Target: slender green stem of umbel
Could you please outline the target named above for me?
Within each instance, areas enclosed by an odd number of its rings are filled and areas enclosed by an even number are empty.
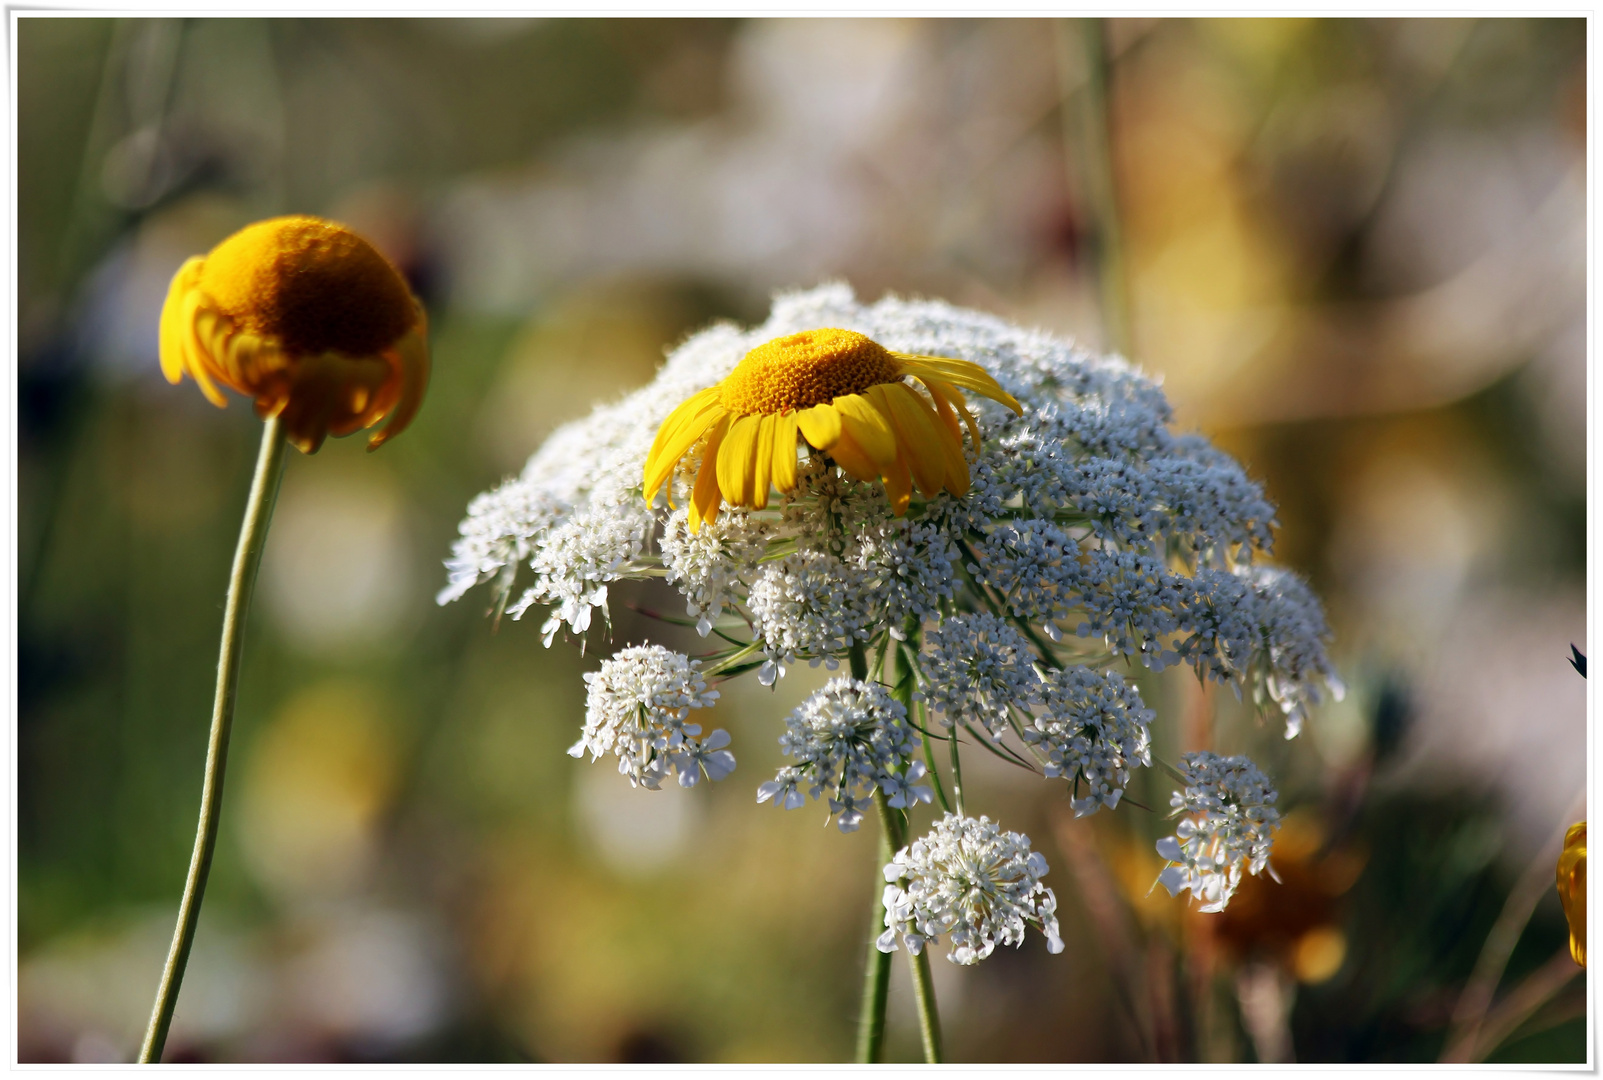
[[[194,938],[218,831],[227,753],[237,689],[245,622],[285,461],[286,441],[281,419],[274,417],[266,422],[229,581],[224,614],[217,681],[195,844],[180,905],[178,921],[140,1053],[139,1063],[159,1063],[169,1029]]]
[[[859,1025],[856,1061],[867,1065],[878,1061],[882,1050],[892,954],[879,951],[874,941],[885,927],[884,886],[880,872],[906,843],[907,819],[904,813],[891,807],[883,791],[876,789],[873,796],[880,824],[880,840],[874,881],[875,897]],[[925,1061],[932,1064],[944,1061],[938,1017],[927,949],[914,956],[909,955]],[[911,712],[914,681],[910,660],[894,648],[890,652],[900,660],[898,672],[891,694]],[[860,645],[853,648],[850,656],[853,678],[867,679],[866,653]],[[910,638],[914,651],[917,647],[916,625]]]

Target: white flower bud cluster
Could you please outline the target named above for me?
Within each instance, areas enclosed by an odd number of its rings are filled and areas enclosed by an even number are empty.
[[[947,813],[925,836],[903,848],[883,870],[887,883],[884,893],[885,930],[875,943],[880,952],[896,951],[898,935],[913,955],[949,936],[948,961],[969,966],[989,956],[998,945],[1022,945],[1027,923],[1034,924],[1046,935],[1049,952],[1062,952],[1054,893],[1040,881],[1049,870],[1044,857],[1031,850],[1028,836],[1003,830],[985,816],[975,819]]]
[[[923,762],[913,759],[919,745],[905,709],[882,685],[838,677],[814,693],[786,718],[787,731],[779,740],[784,753],[797,763],[782,768],[775,779],[758,786],[757,802],[774,801],[776,805],[789,810],[803,805],[801,787],[806,786],[811,799],[827,794],[831,814],[836,816],[841,832],[856,831],[876,787],[886,794],[889,806],[901,809],[932,801],[932,789],[917,782],[927,774]]]
[[[604,662],[599,671],[586,674],[587,692],[586,720],[581,738],[567,752],[578,759],[588,750],[593,761],[610,752],[619,758],[619,772],[628,777],[632,785],[658,790],[662,779],[672,772],[683,787],[695,786],[703,773],[711,780],[721,780],[734,770],[737,761],[727,747],[731,741],[727,732],[719,728],[702,740],[700,725],[687,722],[690,710],[711,707],[719,697],[718,691],[708,689],[695,661],[661,646],[644,645],[625,648]]]
[[[1091,814],[1101,807],[1115,808],[1129,782],[1131,767],[1151,765],[1149,726],[1155,714],[1145,706],[1136,689],[1115,672],[1098,673],[1079,665],[1048,673],[1043,681],[1042,712],[1024,733],[1024,740],[1047,752],[1045,776],[1068,778],[1076,795],[1070,801],[1077,817]]]
[[[454,543],[451,557],[446,560],[448,584],[435,598],[441,605],[459,599],[477,584],[498,579],[497,594],[504,599],[509,594],[518,564],[529,557],[539,537],[569,509],[549,492],[514,477],[493,490],[478,495],[469,503],[468,516],[460,525],[460,538]]]
[[[973,551],[979,561],[967,568],[997,592],[1012,614],[1039,623],[1050,638],[1057,642],[1062,636],[1057,623],[1077,601],[1082,579],[1077,542],[1050,520],[1031,519],[1000,522]]]
[[[1180,770],[1186,776],[1186,788],[1170,797],[1176,815],[1182,815],[1174,835],[1158,840],[1157,853],[1169,862],[1158,878],[1173,896],[1189,889],[1195,899],[1204,900],[1201,912],[1223,911],[1240,883],[1244,870],[1255,875],[1266,869],[1271,851],[1273,835],[1279,824],[1279,814],[1273,805],[1279,796],[1263,773],[1245,756],[1222,757],[1206,750],[1185,755]]]
[[[736,606],[767,547],[771,526],[740,509],[731,509],[693,533],[688,528],[688,513],[683,507],[669,514],[659,541],[669,584],[677,586],[686,599],[688,616],[696,619],[698,635],[707,637],[727,606]]]
[[[941,714],[942,723],[951,728],[963,723],[978,723],[996,737],[1008,730],[1010,709],[1026,709],[1038,698],[1041,683],[1032,665],[1034,658],[1027,641],[1015,629],[991,614],[956,614],[926,635],[926,652],[922,660],[925,683],[921,690],[931,709]]]
[[[825,551],[805,549],[763,566],[750,590],[748,604],[755,632],[762,641],[768,659],[758,676],[763,685],[771,685],[799,655],[815,664],[823,660],[832,670],[838,665],[837,656],[855,642],[866,643],[871,637],[881,605],[870,586],[868,575],[861,568]]]

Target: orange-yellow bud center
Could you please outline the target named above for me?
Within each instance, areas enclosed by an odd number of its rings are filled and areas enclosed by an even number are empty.
[[[799,332],[767,342],[750,351],[720,385],[721,404],[734,415],[777,414],[824,404],[841,395],[857,394],[873,385],[896,382],[903,376],[901,366],[889,351],[862,334],[842,329],[827,328]]]
[[[390,262],[361,237],[338,225],[314,217],[288,216],[256,223],[227,238],[206,256],[197,285],[214,306],[247,332],[278,340],[290,353],[313,354],[332,351],[351,356],[375,355],[390,347],[418,322],[419,313],[403,278]]]

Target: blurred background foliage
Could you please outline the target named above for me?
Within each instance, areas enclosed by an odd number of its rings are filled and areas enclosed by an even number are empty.
[[[1551,871],[1564,825],[1585,814],[1585,686],[1564,661],[1572,640],[1585,648],[1586,32],[1582,20],[735,21],[97,19],[22,17],[18,24],[18,1051],[23,1061],[130,1060],[147,1014],[191,843],[223,588],[258,426],[242,401],[221,412],[157,373],[156,314],[177,264],[251,220],[288,211],[330,215],[364,232],[404,268],[431,311],[436,376],[414,428],[373,457],[350,439],[290,463],[252,617],[221,845],[168,1055],[190,1060],[843,1060],[850,1052],[873,877],[874,839],[753,804],[754,786],[778,761],[778,720],[823,673],[798,671],[774,693],[737,682],[719,705],[741,763],[729,782],[650,794],[567,756],[604,638],[541,649],[535,625],[486,620],[483,595],[439,609],[443,559],[469,498],[513,472],[556,424],[647,380],[667,348],[712,319],[761,320],[771,290],[841,277],[869,301],[888,291],[940,297],[1104,345],[1097,272],[1110,240],[1094,214],[1095,126],[1105,122],[1121,231],[1130,356],[1165,382],[1180,420],[1239,455],[1281,508],[1276,558],[1309,575],[1329,606],[1348,694],[1290,743],[1178,671],[1142,680],[1166,759],[1199,745],[1252,754],[1281,785],[1280,885],[1253,879],[1224,916],[1196,916],[1152,886],[1164,816],[1131,806],[1076,822],[1062,789],[976,762],[979,802],[1047,854],[1069,950],[1050,958],[1036,938],[971,970],[936,961],[937,990],[954,1060],[1584,1061],[1584,979],[1572,977]],[[617,594],[614,642],[698,643],[635,612],[674,603],[663,591]],[[889,1055],[917,1057],[910,987],[896,964]],[[1151,769],[1131,797],[1162,811],[1169,783]],[[1099,52],[1107,66],[1105,109],[1089,98]]]

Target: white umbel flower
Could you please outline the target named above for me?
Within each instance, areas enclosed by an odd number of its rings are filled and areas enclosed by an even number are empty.
[[[1040,881],[1049,870],[1044,857],[1031,850],[1027,835],[1005,831],[984,816],[976,819],[948,813],[923,837],[901,850],[883,870],[888,883],[884,891],[885,930],[875,943],[880,952],[896,951],[898,936],[915,956],[928,944],[950,937],[949,961],[969,966],[989,956],[998,945],[1022,945],[1027,923],[1036,925],[1046,937],[1050,953],[1062,952],[1054,893]]]
[[[907,711],[882,685],[837,677],[813,694],[787,717],[787,731],[779,740],[784,753],[796,763],[781,769],[776,779],[758,786],[757,802],[772,800],[784,809],[801,806],[800,786],[806,785],[813,800],[825,795],[843,833],[857,830],[875,787],[885,792],[889,806],[903,809],[933,799],[930,787],[917,783],[925,776],[925,764],[912,758],[918,748],[917,733],[907,721]]]
[[[1045,776],[1068,778],[1077,793],[1083,786],[1086,793],[1070,800],[1077,817],[1095,813],[1099,807],[1115,808],[1128,784],[1131,768],[1151,765],[1149,725],[1154,713],[1145,707],[1136,689],[1113,671],[1100,674],[1081,666],[1050,672],[1044,681],[1043,709],[1023,738],[1047,753]]]
[[[588,685],[586,720],[581,738],[567,752],[576,759],[589,750],[593,761],[610,752],[619,758],[619,769],[633,785],[655,790],[666,775],[675,773],[681,786],[695,786],[703,773],[716,782],[735,769],[735,757],[726,748],[731,738],[721,728],[700,740],[701,725],[686,722],[691,710],[712,707],[720,694],[707,688],[695,661],[661,646],[645,645],[626,648],[602,663],[600,670],[583,676]]]
[[[1184,755],[1180,770],[1188,780],[1184,791],[1172,794],[1171,805],[1181,818],[1175,834],[1157,841],[1157,853],[1170,862],[1158,878],[1173,896],[1189,889],[1195,899],[1204,900],[1201,912],[1223,911],[1239,885],[1244,871],[1257,875],[1266,868],[1272,847],[1272,835],[1279,825],[1280,815],[1273,805],[1279,796],[1263,773],[1245,756],[1222,757],[1205,750]]]
[[[991,614],[957,614],[927,634],[924,666],[926,685],[922,690],[931,708],[940,713],[946,726],[978,722],[995,736],[1008,730],[1009,710],[1027,708],[1039,695],[1040,681],[1033,667],[1035,657],[1025,639],[1015,629]]]

